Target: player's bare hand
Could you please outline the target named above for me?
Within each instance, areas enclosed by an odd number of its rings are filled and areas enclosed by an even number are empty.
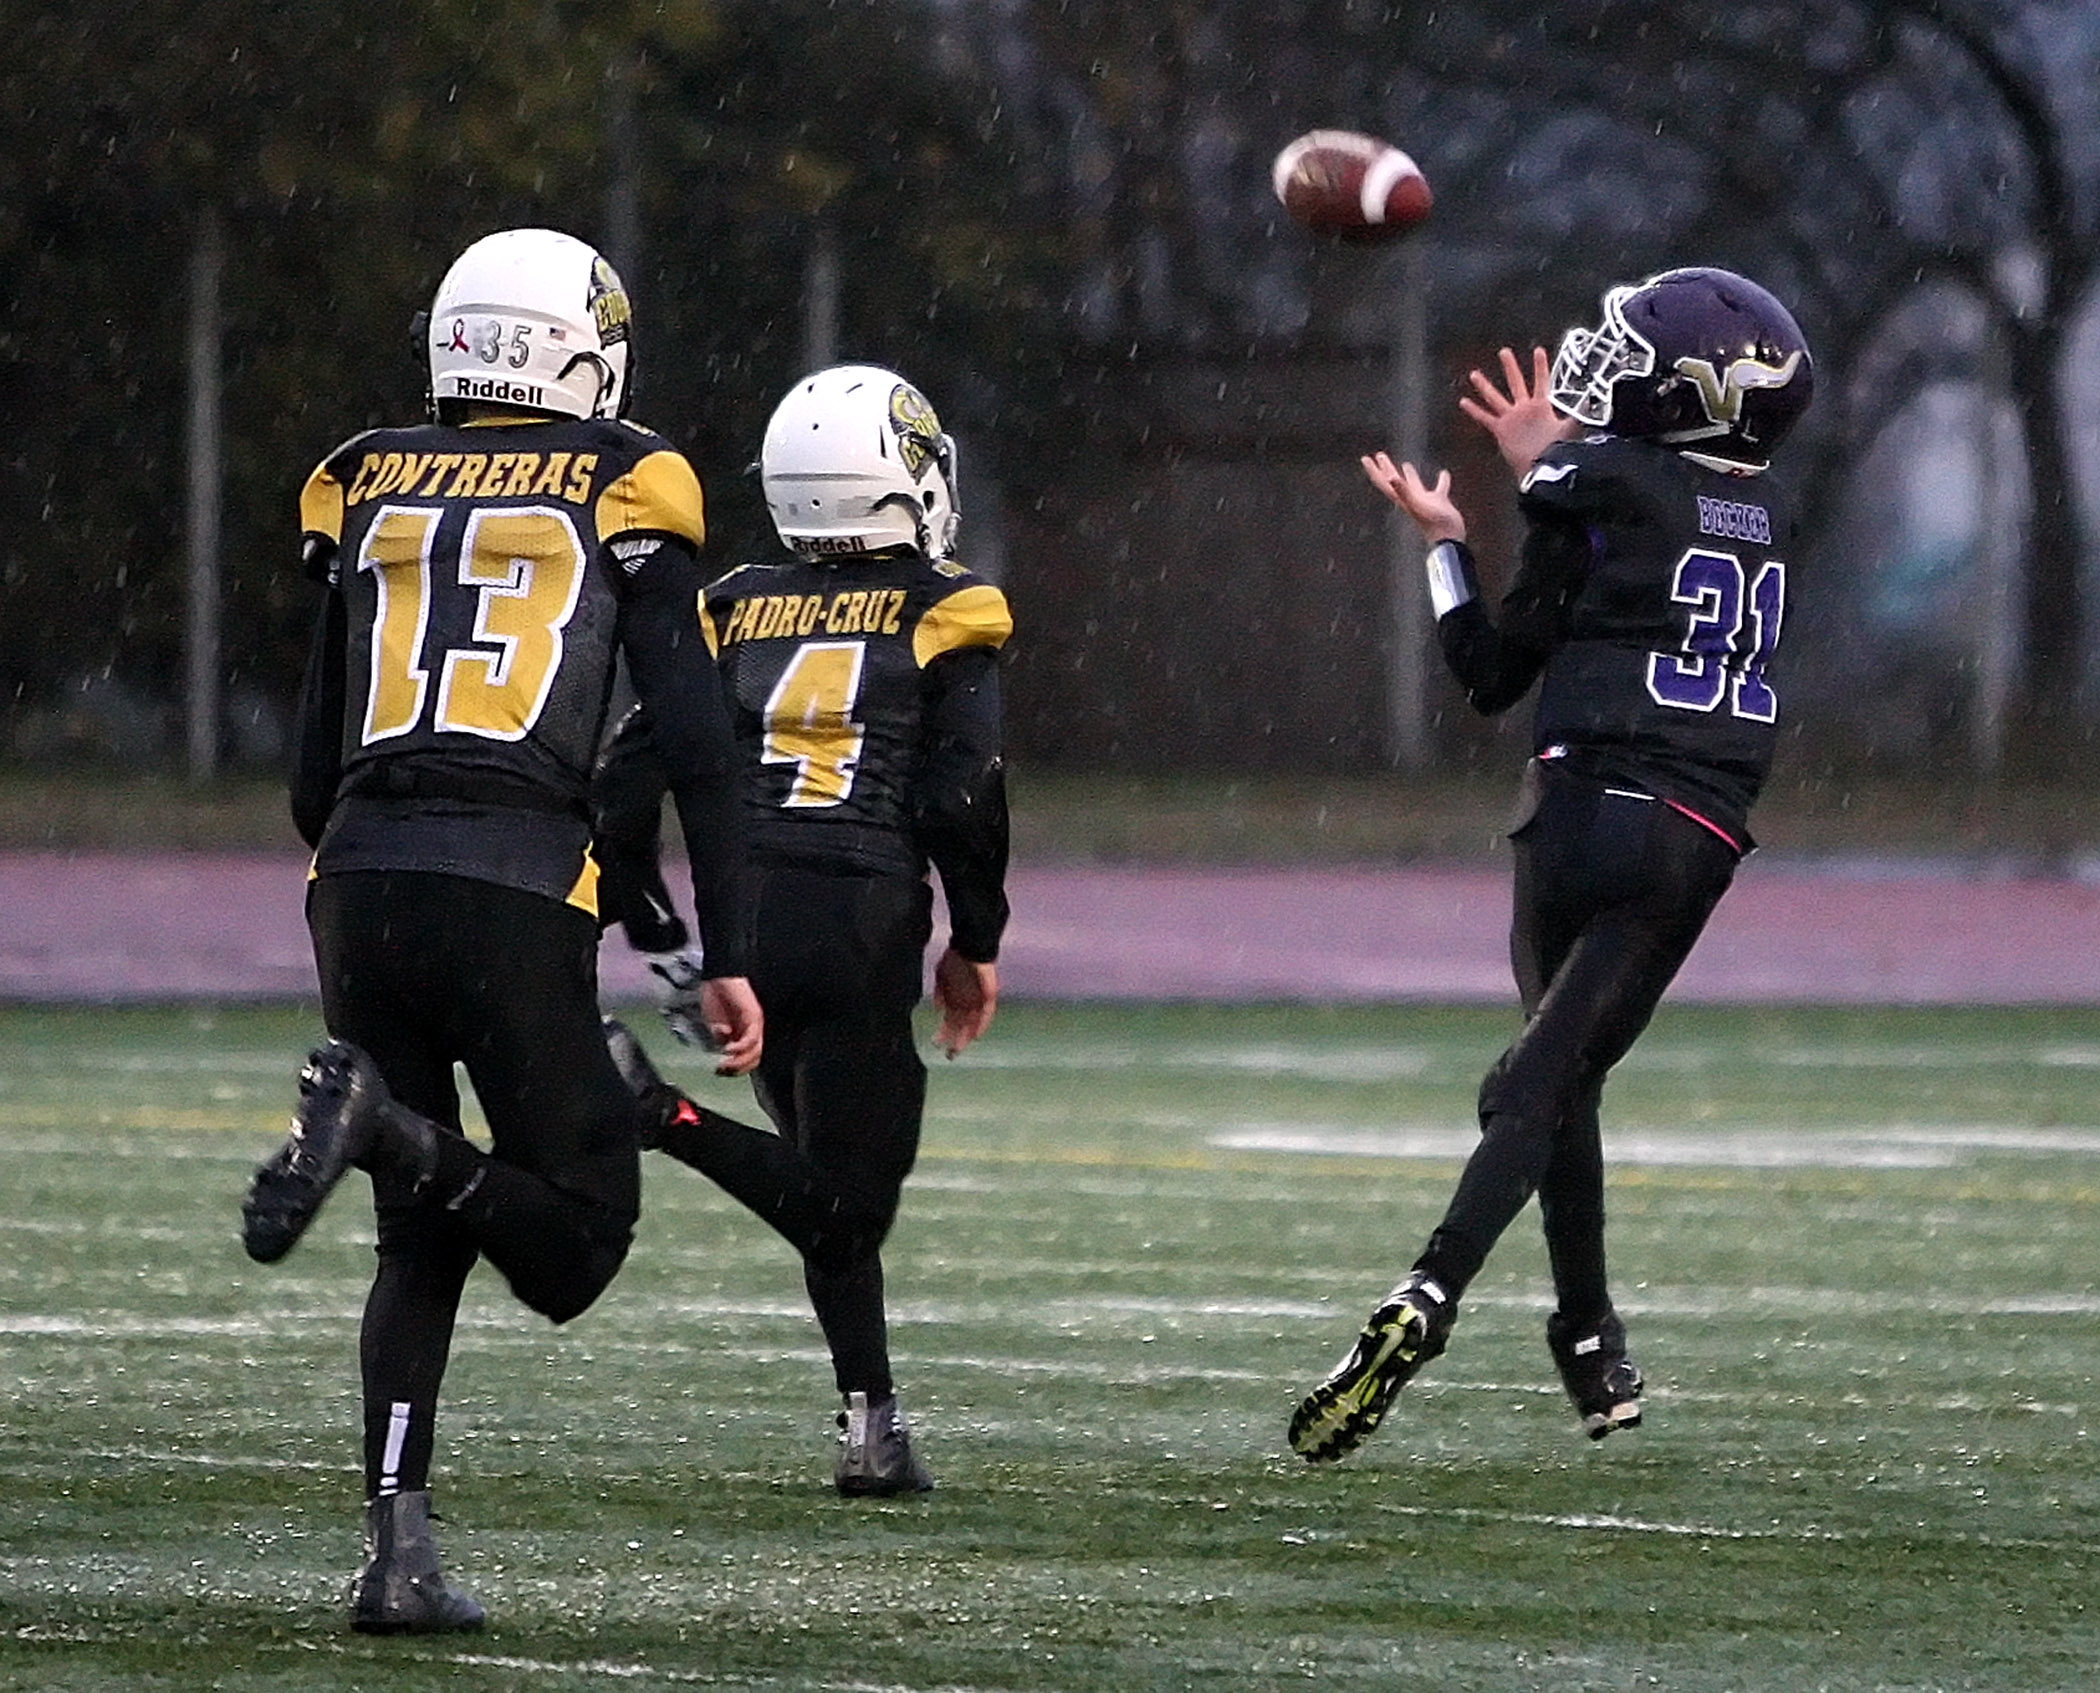
[[[1576,433],[1579,426],[1554,408],[1550,399],[1550,362],[1544,347],[1533,347],[1529,380],[1515,351],[1504,346],[1500,352],[1503,388],[1477,368],[1468,374],[1476,394],[1459,398],[1459,409],[1491,434],[1503,459],[1521,477],[1544,450]]]
[[[1450,496],[1451,480],[1448,470],[1440,471],[1434,484],[1426,484],[1413,464],[1395,462],[1382,450],[1360,460],[1369,481],[1394,504],[1414,519],[1431,545],[1443,540],[1463,541],[1466,536],[1465,520]]]
[[[763,1051],[763,1012],[747,978],[741,977],[706,978],[701,989],[701,1007],[706,1027],[716,1050],[716,1074],[727,1076],[744,1075],[757,1066]]]
[[[935,1040],[951,1061],[986,1030],[992,1022],[998,999],[998,980],[996,964],[969,960],[949,946],[939,955],[934,970],[932,999],[940,1017]]]

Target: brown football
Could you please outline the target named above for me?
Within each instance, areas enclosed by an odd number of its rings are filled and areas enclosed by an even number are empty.
[[[1431,210],[1432,193],[1421,171],[1407,154],[1387,141],[1351,130],[1314,130],[1291,142],[1275,157],[1272,175],[1276,196],[1295,221],[1312,230],[1358,239],[1381,240],[1402,234],[1419,224]]]

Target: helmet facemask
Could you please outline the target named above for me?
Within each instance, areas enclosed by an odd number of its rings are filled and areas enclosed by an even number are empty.
[[[918,482],[917,496],[900,492],[888,497],[914,514],[918,548],[930,558],[943,559],[952,556],[960,517],[954,491],[958,486],[958,449],[953,437],[942,431],[929,405],[908,384],[904,391],[924,407],[923,420],[908,420],[897,436],[902,456]]]
[[[1570,328],[1564,335],[1552,362],[1548,397],[1557,410],[1591,428],[1604,429],[1612,427],[1614,387],[1622,378],[1649,376],[1655,369],[1655,348],[1627,324],[1622,312],[1623,302],[1636,291],[1630,285],[1611,288],[1602,299],[1602,321],[1596,329]]]

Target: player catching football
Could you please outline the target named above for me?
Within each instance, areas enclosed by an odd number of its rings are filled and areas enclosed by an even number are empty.
[[[1004,594],[956,562],[955,448],[919,389],[887,369],[847,364],[803,377],[773,412],[758,464],[766,502],[787,555],[734,570],[706,590],[702,630],[717,656],[737,735],[755,884],[750,976],[767,1018],[766,1052],[753,1081],[773,1134],[696,1106],[657,1076],[626,1029],[609,1022],[608,1037],[637,1091],[657,1108],[649,1143],[714,1179],[795,1245],[843,1402],[833,1481],[843,1495],[880,1496],[928,1490],[934,1481],[914,1451],[892,1378],[880,1253],[918,1149],[927,1077],[912,1031],[931,931],[930,866],[942,879],[951,936],[934,963],[935,1041],[953,1057],[988,1028],[997,1002],[996,955],[1008,916],[999,655],[1012,627]],[[606,909],[646,953],[683,944],[655,867],[662,778],[644,744],[650,712],[644,707],[617,734],[599,769],[599,840],[608,864]]]
[[[1505,348],[1502,388],[1477,371],[1462,410],[1489,431],[1516,474],[1526,531],[1520,563],[1496,619],[1482,605],[1448,471],[1431,483],[1379,452],[1362,461],[1370,482],[1421,526],[1440,647],[1472,706],[1499,714],[1539,682],[1531,760],[1515,829],[1511,955],[1527,1023],[1481,1084],[1480,1137],[1446,1212],[1406,1275],[1372,1313],[1346,1359],[1300,1403],[1288,1429],[1292,1448],[1315,1462],[1347,1454],[1380,1424],[1399,1389],[1445,1348],[1461,1298],[1498,1238],[1536,1192],[1557,1300],[1546,1334],[1561,1380],[1591,1438],[1639,1423],[1641,1383],[1607,1282],[1599,1105],[1605,1077],[1638,1037],[1753,842],[1746,824],[1774,751],[1779,703],[1766,673],[1785,615],[1790,516],[1766,464],[1812,397],[1810,352],[1791,314],[1764,289],[1729,271],[1690,267],[1606,292],[1599,328],[1569,330],[1551,363],[1535,349],[1530,372]]]
[[[438,1396],[465,1278],[484,1255],[526,1305],[560,1323],[588,1309],[624,1262],[639,1208],[639,1109],[605,1050],[596,1003],[597,927],[587,790],[618,654],[676,757],[674,790],[695,876],[709,975],[695,994],[733,1072],[757,1063],[763,1019],[741,967],[740,838],[725,701],[695,635],[702,491],[688,462],[661,438],[619,418],[628,378],[629,301],[612,267],[585,243],[549,229],[494,233],[465,250],[441,282],[424,332],[433,422],[358,434],[315,469],[300,500],[307,572],[325,589],[303,695],[292,813],[314,854],[306,906],[329,1040],[307,1062],[288,1140],[256,1173],[242,1213],[245,1250],[264,1263],[290,1251],[351,1165],[371,1174],[378,1260],[361,1327],[366,1556],[352,1592],[352,1626],[370,1633],[440,1633],[480,1627],[482,1607],[446,1581],[432,1536],[429,1484]],[[454,1064],[464,1066],[489,1127],[488,1151],[464,1136]]]

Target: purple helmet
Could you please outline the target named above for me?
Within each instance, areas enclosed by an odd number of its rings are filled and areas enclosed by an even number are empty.
[[[1814,369],[1805,338],[1788,309],[1762,287],[1727,269],[1679,268],[1606,291],[1599,328],[1568,330],[1553,361],[1549,397],[1556,408],[1587,426],[1700,452],[1744,468],[1760,469],[1811,401]]]

